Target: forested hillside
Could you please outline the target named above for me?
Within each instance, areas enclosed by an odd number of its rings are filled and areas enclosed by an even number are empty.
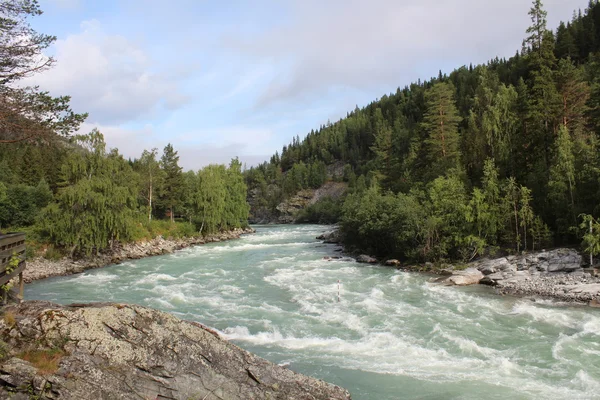
[[[170,144],[159,154],[157,149],[144,150],[137,159],[127,160],[115,149],[107,149],[103,136],[97,129],[87,134],[73,135],[88,115],[71,112],[68,96],[55,98],[35,87],[25,87],[22,79],[52,67],[54,59],[44,56],[43,52],[57,38],[35,32],[27,20],[42,13],[34,0],[1,0],[0,8],[0,231],[27,230],[29,240],[44,246],[49,245],[53,255],[97,253],[121,241],[132,241],[161,235],[178,237],[204,234],[246,226],[248,213],[247,192],[239,160],[235,159],[228,165],[211,165],[199,171],[182,172],[177,151]]]
[[[421,260],[470,259],[501,246],[518,252],[548,246],[584,243],[584,248],[599,252],[600,175],[600,4],[593,0],[587,9],[575,13],[569,22],[561,24],[555,32],[548,29],[542,0],[535,0],[529,13],[532,22],[526,33],[522,48],[510,59],[495,59],[484,65],[462,67],[424,82],[419,81],[389,94],[361,109],[357,108],[339,121],[310,132],[304,139],[296,138],[271,160],[248,171],[245,176],[249,187],[259,193],[262,205],[272,207],[299,189],[319,185],[324,177],[317,172],[333,162],[344,162],[344,180],[349,183],[350,193],[338,206],[341,210],[340,221],[346,244],[381,255]],[[320,211],[318,204],[312,210],[318,219]],[[324,207],[331,213],[331,203]]]

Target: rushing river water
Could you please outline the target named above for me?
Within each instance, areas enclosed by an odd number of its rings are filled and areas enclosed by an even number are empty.
[[[222,334],[242,347],[276,363],[287,363],[291,369],[346,387],[355,399],[600,399],[600,311],[588,308],[559,306],[548,303],[498,296],[488,289],[479,287],[453,288],[431,284],[429,276],[358,264],[350,260],[326,261],[325,256],[339,256],[334,245],[325,245],[314,239],[328,227],[311,225],[257,227],[257,234],[245,236],[240,240],[188,248],[174,254],[143,259],[67,277],[54,278],[27,285],[25,299],[43,299],[65,304],[73,302],[106,301],[135,303],[163,310],[185,319],[196,320],[218,329]],[[338,302],[338,279],[342,283]]]

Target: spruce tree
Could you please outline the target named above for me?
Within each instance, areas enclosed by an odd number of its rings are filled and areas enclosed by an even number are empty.
[[[174,150],[172,145],[170,143],[163,149],[163,154],[161,158],[160,165],[163,171],[164,177],[164,181],[160,198],[163,205],[168,208],[171,222],[174,222],[175,210],[181,203],[181,201],[184,185],[182,170],[178,163],[179,159],[178,153]]]

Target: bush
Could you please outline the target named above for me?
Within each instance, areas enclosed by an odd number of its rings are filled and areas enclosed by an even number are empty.
[[[300,223],[309,223],[332,224],[336,223],[340,220],[342,211],[342,201],[333,199],[330,197],[326,197],[313,204],[308,206],[297,215],[296,221]]]

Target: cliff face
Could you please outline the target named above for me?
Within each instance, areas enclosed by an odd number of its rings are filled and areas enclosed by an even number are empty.
[[[0,325],[0,339],[2,343],[0,367],[0,399],[27,399],[32,396],[41,399],[235,399],[350,399],[349,393],[341,388],[294,372],[264,360],[220,338],[217,333],[200,324],[181,320],[169,314],[139,306],[118,304],[100,304],[61,306],[46,302],[25,302],[20,305],[5,307]]]
[[[337,199],[344,195],[347,189],[347,184],[343,182],[327,182],[318,189],[305,189],[301,190],[293,196],[280,203],[274,210],[270,210],[265,207],[258,206],[252,194],[250,195],[248,200],[251,207],[251,212],[250,223],[255,224],[286,224],[295,223],[297,215],[300,211],[326,197]]]

